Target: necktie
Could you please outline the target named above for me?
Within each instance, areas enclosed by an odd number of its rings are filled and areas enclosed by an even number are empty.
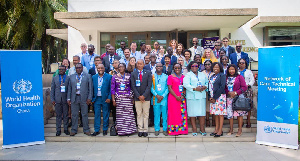
[[[142,82],[142,72],[141,70],[139,77],[140,77],[140,81]]]

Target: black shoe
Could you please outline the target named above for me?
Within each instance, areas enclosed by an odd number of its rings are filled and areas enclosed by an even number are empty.
[[[60,136],[61,135],[61,131],[57,131],[56,134],[56,136]]]
[[[146,133],[145,131],[143,134],[144,137],[147,137],[148,135],[147,131]]]
[[[222,135],[216,135],[218,134],[214,135],[214,137],[220,137]]]
[[[211,133],[210,136],[214,136],[218,133]]]
[[[100,134],[100,132],[95,132],[90,135],[92,136],[96,136]]]
[[[66,135],[70,135],[70,132],[68,130],[64,130],[64,132]]]
[[[83,127],[83,124],[81,123],[80,122],[79,127]]]
[[[70,135],[70,136],[74,136],[78,133],[75,133],[71,132]]]
[[[104,130],[103,132],[103,136],[107,135],[107,130]]]
[[[72,125],[72,121],[68,123],[68,127],[71,127]]]
[[[138,135],[140,137],[144,136],[143,135],[143,132],[139,132]]]

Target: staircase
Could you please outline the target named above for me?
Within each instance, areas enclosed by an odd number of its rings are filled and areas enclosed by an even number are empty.
[[[47,124],[44,126],[45,136],[45,140],[49,142],[253,142],[256,140],[257,122],[256,118],[251,116],[251,120],[252,128],[246,128],[246,117],[244,117],[244,122],[245,124],[242,129],[243,133],[241,137],[235,137],[236,133],[238,129],[237,120],[234,120],[234,134],[230,136],[226,135],[229,130],[229,120],[225,119],[223,127],[224,136],[219,137],[218,139],[208,135],[214,131],[215,127],[206,127],[207,136],[202,136],[198,133],[198,136],[192,136],[192,127],[189,122],[189,135],[169,136],[164,136],[162,133],[162,126],[160,131],[160,135],[156,136],[154,134],[154,127],[149,127],[149,137],[138,137],[137,133],[133,134],[129,136],[109,136],[109,129],[107,137],[102,135],[102,124],[101,127],[100,135],[96,136],[88,136],[83,133],[83,128],[81,127],[78,128],[78,133],[74,136],[65,135],[62,128],[62,132],[61,136],[56,136],[56,117],[54,116],[49,119]],[[94,113],[89,113],[88,115],[90,131],[91,133],[94,132]],[[112,117],[110,115],[109,122],[109,127],[112,125],[113,121]],[[197,121],[197,131],[199,132],[199,125]],[[68,129],[71,131],[71,128]]]

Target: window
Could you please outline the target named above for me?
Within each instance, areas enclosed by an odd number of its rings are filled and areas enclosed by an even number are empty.
[[[300,27],[266,27],[266,33],[265,38],[266,42],[265,45],[268,46],[275,46],[294,45],[300,45]]]

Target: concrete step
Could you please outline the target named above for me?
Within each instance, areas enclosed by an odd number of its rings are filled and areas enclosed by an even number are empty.
[[[97,136],[87,136],[83,133],[79,133],[74,136],[68,136],[63,133],[59,136],[55,136],[55,133],[45,133],[45,140],[48,142],[254,142],[256,139],[256,133],[244,133],[239,137],[235,137],[235,134],[234,134],[230,136],[225,135],[218,138],[213,137],[208,135],[209,136],[202,136],[200,135],[196,136],[192,136],[191,132],[187,135],[171,136],[165,136],[161,133],[159,136],[155,136],[154,133],[149,133],[149,137],[138,137],[137,134],[133,134],[129,136],[102,136],[102,134],[101,134]]]
[[[55,133],[56,131],[56,125],[54,124],[45,124],[44,127],[45,133]],[[256,133],[257,129],[257,124],[252,124],[252,127],[250,128],[246,128],[244,124],[244,127],[242,129],[243,133]],[[214,132],[215,128],[216,127],[206,127],[205,129],[207,133],[211,133]],[[229,131],[229,125],[224,125],[223,128],[224,133],[230,132]],[[92,132],[94,132],[94,126],[93,124],[89,124],[90,130]],[[234,124],[234,132],[237,132],[238,130],[238,125],[236,124]],[[149,131],[150,133],[154,133],[155,131],[153,127],[149,127]],[[78,132],[81,133],[83,132],[83,128],[82,127],[78,127]],[[192,127],[190,124],[188,130],[190,132],[192,132]],[[197,131],[199,131],[199,124],[197,127]],[[102,125],[100,131],[101,133],[102,131]],[[161,126],[160,131],[162,131],[163,130]],[[71,130],[71,128],[67,128],[70,130]],[[63,131],[63,128],[60,130]],[[110,128],[111,124],[109,127]],[[108,131],[109,133],[109,130]]]

